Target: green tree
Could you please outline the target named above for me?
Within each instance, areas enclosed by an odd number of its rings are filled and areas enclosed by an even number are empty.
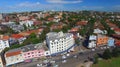
[[[112,51],[112,55],[113,57],[117,57],[120,56],[120,49],[116,47],[116,49],[115,47]]]
[[[98,58],[100,57],[96,54],[94,57],[94,62],[92,63],[97,64],[98,62]]]
[[[109,49],[106,49],[103,53],[103,58],[106,59],[106,60],[111,58],[112,56],[112,55]]]

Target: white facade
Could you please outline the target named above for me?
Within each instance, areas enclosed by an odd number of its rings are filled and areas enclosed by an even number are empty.
[[[0,40],[0,50],[2,50],[7,47],[9,47],[9,40]]]
[[[98,34],[107,34],[107,31],[105,30],[101,30],[97,28],[96,30],[95,28],[93,33]]]
[[[96,47],[96,43],[97,37],[96,35],[92,35],[89,37],[89,41],[88,48],[92,48]]]
[[[88,48],[92,48],[96,47],[96,41],[93,41],[89,42]]]
[[[51,32],[47,34],[47,36],[46,40],[51,54],[53,54],[61,52],[66,51],[73,46],[75,42],[74,41],[73,35],[69,33],[65,33],[65,34],[62,32],[57,33],[53,32]]]
[[[21,24],[19,25],[25,25],[26,27],[30,27],[34,24],[33,21],[27,20],[25,21],[18,22]]]
[[[20,53],[16,54],[17,50],[16,52],[10,52],[13,53],[7,56],[7,52],[5,55],[6,65],[7,66],[14,64],[19,63],[24,61],[24,57],[23,59],[22,53]],[[18,52],[19,52],[19,51],[18,50]],[[11,56],[10,57],[10,55],[11,55]]]
[[[7,47],[9,47],[9,37],[8,36],[0,35],[0,50],[2,50]]]

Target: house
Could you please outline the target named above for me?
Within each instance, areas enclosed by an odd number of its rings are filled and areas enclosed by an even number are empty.
[[[47,34],[46,37],[46,42],[48,46],[48,50],[49,49],[51,54],[54,55],[62,53],[72,51],[70,50],[74,50],[74,48],[75,42],[72,34],[71,33],[67,33],[59,32],[58,33],[54,32],[51,32]]]
[[[59,23],[51,25],[50,29],[53,30],[58,29],[62,29],[63,28],[63,24],[62,23]]]
[[[5,25],[0,24],[0,31],[7,31],[8,29],[9,28]]]
[[[115,28],[112,30],[114,30],[116,34],[120,35],[120,28]]]
[[[114,46],[115,42],[116,41],[112,38],[109,38],[108,41],[108,46]]]
[[[120,40],[116,40],[115,43],[116,46],[120,46]]]
[[[25,39],[27,38],[19,34],[12,34],[11,37],[12,38],[18,41],[20,45],[21,44],[25,41],[23,40],[27,40]]]
[[[89,43],[87,47],[90,48],[95,48],[96,47],[96,43],[97,37],[96,35],[91,35],[89,38]]]
[[[18,25],[14,24],[16,25],[11,25],[10,28],[16,32],[20,32],[24,30],[24,27],[22,25]]]
[[[18,63],[25,61],[24,60],[22,55],[22,51],[18,49],[12,49],[14,50],[10,50],[5,53],[6,66],[12,65]]]
[[[80,27],[73,27],[75,28],[71,28],[71,30],[67,31],[72,34],[73,34],[74,39],[77,39],[79,36],[79,32],[78,34],[79,28]]]
[[[40,35],[42,33],[43,29],[44,28],[42,28],[38,29],[32,30],[21,32],[19,34],[25,37],[29,36],[30,34],[35,33],[36,35]]]
[[[13,26],[11,25],[15,25],[15,22],[14,22],[8,21],[10,22],[3,22],[0,24],[5,25],[8,27]]]
[[[6,49],[5,48],[10,46],[9,41],[10,36],[9,38],[9,36],[1,35],[0,36],[0,50]]]
[[[34,26],[38,26],[43,24],[43,22],[41,21],[34,21]]]
[[[79,26],[83,26],[87,25],[88,21],[80,21],[75,24]]]
[[[108,37],[103,35],[100,35],[100,33],[97,37],[97,46],[101,46],[109,44],[108,43]]]
[[[94,32],[92,33],[97,34],[107,34],[107,31],[105,30],[101,30],[98,28],[94,29]]]

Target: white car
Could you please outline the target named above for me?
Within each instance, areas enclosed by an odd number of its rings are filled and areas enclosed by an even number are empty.
[[[63,54],[62,59],[65,59],[67,57],[64,55]]]
[[[37,64],[37,67],[41,67],[43,65],[41,64]]]
[[[70,54],[67,54],[67,56],[70,56]]]
[[[68,61],[64,60],[63,59],[62,63],[66,63]]]
[[[95,49],[92,49],[92,51],[95,51]]]

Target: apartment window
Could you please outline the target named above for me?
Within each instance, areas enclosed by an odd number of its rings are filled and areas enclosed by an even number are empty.
[[[28,55],[30,54],[29,52]]]
[[[52,48],[54,47],[53,45]]]
[[[31,53],[34,54],[34,52]]]
[[[19,60],[19,58],[16,59]]]

